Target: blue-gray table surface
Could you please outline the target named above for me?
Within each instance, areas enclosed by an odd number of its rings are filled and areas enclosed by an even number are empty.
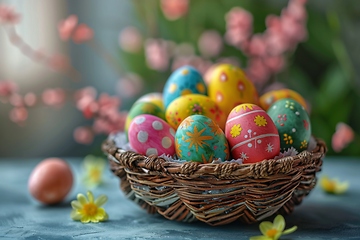
[[[71,192],[62,204],[55,206],[44,206],[33,200],[28,191],[27,186],[28,177],[33,169],[42,159],[0,159],[0,239],[7,239],[202,239],[206,240],[217,239],[247,239],[251,236],[260,235],[258,224],[247,225],[237,221],[225,226],[213,227],[201,222],[189,223],[174,222],[166,219],[159,215],[150,215],[134,203],[126,199],[119,188],[119,179],[107,170],[105,174],[105,183],[99,187],[92,190],[95,196],[106,194],[109,199],[104,207],[109,214],[109,221],[96,224],[84,224],[70,220],[71,207],[69,202],[75,199],[78,192],[86,193],[87,189],[80,180],[81,173],[80,168],[81,158],[64,158],[71,166],[75,176],[75,183]],[[290,235],[283,236],[282,239],[360,239],[360,159],[340,157],[333,158],[327,157],[324,161],[322,170],[317,176],[326,175],[349,181],[351,185],[345,195],[329,195],[324,193],[318,184],[306,198],[301,205],[296,207],[293,213],[285,217],[287,228],[297,224],[298,230]],[[273,220],[273,216],[269,220]]]

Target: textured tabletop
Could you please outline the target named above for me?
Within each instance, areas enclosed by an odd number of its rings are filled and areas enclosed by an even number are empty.
[[[71,210],[70,201],[76,199],[76,194],[80,192],[85,193],[87,189],[81,184],[79,168],[81,161],[75,158],[64,159],[70,164],[75,175],[75,184],[65,202],[57,206],[44,206],[38,203],[31,198],[27,189],[27,180],[33,168],[39,163],[41,159],[0,159],[0,174],[1,178],[0,185],[0,239],[202,239],[206,240],[217,239],[247,239],[251,236],[260,235],[258,224],[246,225],[240,222],[235,222],[225,226],[212,227],[200,222],[188,223],[172,222],[158,215],[150,215],[136,205],[125,198],[119,188],[119,180],[107,170],[104,184],[93,190],[94,195],[106,194],[109,199],[104,207],[109,215],[109,221],[96,224],[84,224],[70,220],[70,214]],[[350,189],[343,195],[328,195],[323,192],[318,185],[303,202],[291,215],[285,216],[287,228],[297,225],[299,229],[290,235],[284,236],[280,239],[360,239],[360,159],[337,157],[339,158],[325,158],[322,171],[318,176],[325,174],[331,177],[337,177],[342,180],[350,181]],[[273,220],[273,216],[269,220]]]

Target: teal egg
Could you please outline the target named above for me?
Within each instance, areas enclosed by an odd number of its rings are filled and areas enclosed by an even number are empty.
[[[286,98],[277,101],[271,105],[267,112],[270,117],[275,124],[278,130],[280,137],[280,146],[282,151],[286,150],[291,147],[293,147],[300,152],[306,150],[311,137],[311,125],[310,120],[308,114],[303,106],[299,103],[292,99]]]
[[[190,66],[183,66],[174,71],[170,76],[167,81],[164,87],[163,94],[163,101],[166,109],[170,103],[177,98],[189,94],[201,94],[206,95],[207,91],[205,83],[199,71],[194,68]]]
[[[227,140],[224,133],[217,124],[211,119],[203,115],[191,115],[183,120],[176,131],[175,138],[175,143],[176,153],[179,158],[184,160],[205,163],[210,163],[214,160],[221,158],[221,160],[228,160],[229,156],[229,148]]]

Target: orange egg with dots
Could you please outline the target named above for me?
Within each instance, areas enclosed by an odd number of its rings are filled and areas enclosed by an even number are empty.
[[[262,107],[266,112],[270,107],[270,106],[276,102],[276,101],[287,98],[293,99],[299,103],[309,112],[309,107],[304,98],[298,93],[297,92],[290,89],[278,89],[280,90],[275,90],[267,92],[260,96],[259,101],[260,107]]]
[[[240,104],[249,103],[258,104],[258,94],[256,89],[254,85],[251,81],[246,75],[243,70],[237,67],[230,64],[218,64],[213,67],[205,74],[208,90],[208,96],[218,105],[225,115],[228,115],[233,108]]]
[[[70,167],[64,160],[57,158],[47,158],[38,164],[32,171],[28,181],[28,187],[29,191],[34,198],[40,202],[44,204],[55,204],[59,203],[64,200],[67,195],[70,191],[72,187],[73,183],[73,174]]]

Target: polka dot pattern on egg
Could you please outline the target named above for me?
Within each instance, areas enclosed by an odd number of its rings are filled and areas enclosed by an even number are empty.
[[[175,139],[174,141],[175,130],[166,122],[158,117],[151,115],[147,114],[143,114],[134,118],[131,123],[129,129],[128,134],[129,142],[133,149],[137,152],[148,156],[153,154],[158,155],[164,154],[173,156],[175,153]]]
[[[154,121],[152,124],[153,128],[156,130],[162,130],[163,128],[163,127],[162,123],[158,121]]]

